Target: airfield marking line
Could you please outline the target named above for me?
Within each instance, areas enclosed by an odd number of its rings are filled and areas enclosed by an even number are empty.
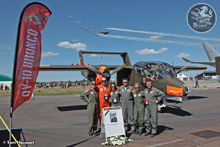
[[[177,140],[171,141],[158,144],[149,146],[145,146],[148,147],[155,147],[169,144],[178,142],[183,141],[185,140],[183,139],[179,139]]]
[[[0,117],[0,118],[3,123],[7,129],[10,134],[10,131],[7,125],[1,116]],[[19,147],[21,147],[18,143],[18,142],[12,133],[11,131],[11,135],[12,137]]]
[[[31,130],[40,129],[38,130],[43,129],[60,129],[71,128],[82,127],[95,126],[99,126],[97,125],[86,125],[82,126],[67,126],[53,127],[47,127],[33,128],[12,128],[15,129],[22,129]],[[191,116],[186,116],[176,117],[164,119],[159,119],[158,122],[160,121],[173,120],[183,118],[187,118],[200,116],[210,114],[219,113],[220,111],[220,110],[216,110],[218,111],[213,111],[205,113],[190,115]],[[0,128],[0,130],[4,130],[6,129]],[[131,123],[135,123],[137,122],[133,122]]]
[[[38,101],[33,100],[33,102],[44,102],[57,101],[71,101],[69,100],[73,101],[73,99],[68,99],[66,100],[36,100]],[[29,101],[28,100],[28,102],[29,102]]]

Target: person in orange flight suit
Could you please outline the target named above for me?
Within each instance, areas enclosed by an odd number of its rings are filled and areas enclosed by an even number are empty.
[[[104,77],[102,77],[101,82],[101,84],[97,86],[98,91],[99,95],[99,111],[100,109],[99,114],[100,112],[99,116],[100,124],[102,124],[102,109],[105,107],[110,107],[110,101],[109,103],[110,94],[111,90],[110,85],[107,84],[107,79]]]

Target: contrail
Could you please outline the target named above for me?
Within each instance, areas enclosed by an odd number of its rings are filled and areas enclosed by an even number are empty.
[[[202,44],[201,43],[197,43],[183,42],[179,41],[165,40],[151,39],[145,38],[133,37],[125,36],[111,35],[107,35],[99,34],[99,36],[107,38],[123,39],[128,40],[142,41],[149,42],[161,43],[174,44],[189,46],[202,46]],[[219,46],[220,46],[220,44],[215,44]]]
[[[106,29],[118,31],[129,32],[135,33],[150,34],[157,35],[168,36],[181,38],[192,39],[207,41],[215,41],[220,42],[220,38],[209,38],[211,37],[204,38],[206,37],[193,36],[185,35],[177,34],[163,33],[159,32],[143,31],[133,30],[129,29],[115,28],[106,28]]]

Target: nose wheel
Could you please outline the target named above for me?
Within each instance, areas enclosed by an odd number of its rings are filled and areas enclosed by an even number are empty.
[[[165,112],[166,105],[164,104],[158,104],[158,112],[163,113]]]

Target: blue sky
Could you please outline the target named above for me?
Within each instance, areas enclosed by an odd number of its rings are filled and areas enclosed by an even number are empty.
[[[207,0],[196,1],[156,0],[141,0],[137,1],[131,0],[113,0],[109,1],[97,0],[79,0],[51,1],[36,1],[42,3],[50,9],[52,13],[42,33],[42,52],[41,65],[67,65],[79,63],[78,50],[83,49],[90,51],[118,51],[122,52],[126,51],[129,53],[132,64],[142,60],[145,61],[162,61],[176,65],[191,65],[176,56],[182,53],[189,59],[197,61],[204,61],[208,60],[204,50],[201,44],[204,40],[190,38],[190,36],[196,36],[202,38],[220,38],[220,25],[218,21],[213,29],[206,33],[197,33],[191,30],[187,24],[186,17],[188,11],[195,3],[206,3],[210,5],[214,8],[218,18],[220,11],[220,2]],[[34,1],[28,0],[22,0],[16,1],[9,0],[5,1],[1,1],[0,10],[0,16],[1,20],[0,27],[0,73],[11,77],[13,68],[15,45],[17,33],[17,28],[21,11],[27,4]],[[78,80],[83,78],[80,72],[40,72],[37,81],[59,81]],[[85,63],[94,64],[104,64],[121,65],[122,61],[120,57],[115,56],[93,57],[89,55],[85,55]],[[205,40],[211,44],[215,44],[215,49],[220,53],[220,41]],[[100,31],[110,31],[109,37],[92,35],[92,33],[99,34]],[[193,76],[201,71],[184,72],[184,74]],[[161,33],[172,34],[176,34],[176,36],[166,36]],[[80,27],[90,27],[87,32]],[[180,35],[189,36],[184,38],[179,38]],[[214,68],[207,66],[209,70],[214,70]],[[127,29],[130,31],[121,31]],[[187,42],[183,44],[178,42]],[[108,29],[103,28],[108,26]],[[101,29],[96,27],[102,27]],[[172,43],[167,43],[168,41]]]

